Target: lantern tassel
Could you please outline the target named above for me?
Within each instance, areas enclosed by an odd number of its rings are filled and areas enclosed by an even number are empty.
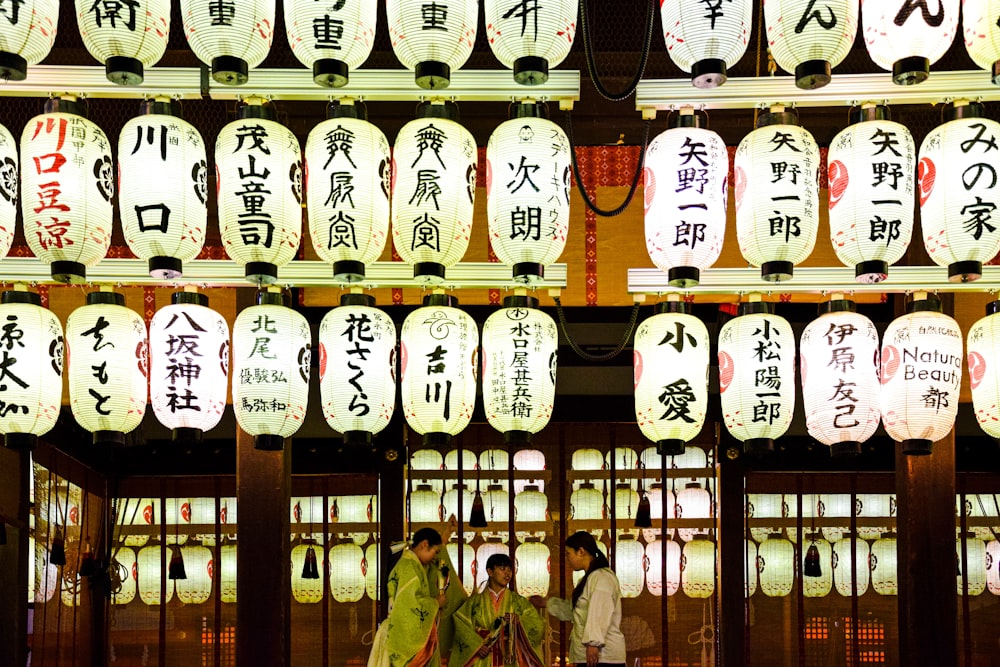
[[[644,493],[639,502],[636,513],[634,526],[637,528],[652,528],[651,511],[651,505],[648,496]]]
[[[314,547],[310,545],[307,549],[305,556],[301,577],[304,579],[319,579],[318,566],[316,553]]]
[[[98,569],[97,563],[92,550],[91,545],[87,542],[82,553],[78,570],[78,576],[82,578],[85,577],[92,577],[97,573]]]
[[[62,533],[58,533],[53,537],[50,549],[49,562],[52,565],[61,566],[66,565],[65,543],[64,538]]]
[[[483,500],[480,492],[477,487],[474,498],[471,510],[469,522],[469,527],[480,528],[484,528],[488,526],[486,518]]]
[[[172,552],[168,567],[168,579],[173,580],[185,580],[187,579],[185,566],[182,553],[180,549],[175,547]]]
[[[817,578],[822,576],[821,559],[819,550],[816,544],[812,542],[807,550],[804,562],[803,572],[804,576]]]

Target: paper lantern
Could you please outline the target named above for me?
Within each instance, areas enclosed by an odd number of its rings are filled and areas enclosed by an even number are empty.
[[[791,422],[795,401],[795,341],[791,326],[784,318],[770,313],[768,304],[758,301],[740,304],[739,316],[727,322],[720,331],[718,345],[721,404],[725,426],[735,438],[744,442],[748,451],[768,452],[772,450],[774,440],[785,434]]]
[[[150,67],[158,62],[166,50],[170,27],[170,0],[135,0],[104,2],[89,0],[75,0],[77,26],[85,47],[94,58],[105,64],[107,79],[113,83],[125,86],[136,86],[143,82],[144,67]]]
[[[962,0],[962,23],[965,47],[970,57],[977,66],[990,72],[993,85],[1000,85],[1000,25],[997,25],[997,18],[1000,13],[1000,4],[995,0]]]
[[[225,318],[208,307],[208,297],[196,292],[176,292],[171,295],[171,304],[158,308],[150,321],[150,402],[157,420],[172,431],[174,441],[199,441],[203,433],[217,426],[226,407],[229,381],[230,331]]]
[[[772,535],[761,543],[758,548],[757,565],[760,591],[769,597],[783,597],[790,594],[794,584],[795,576],[795,549],[791,542],[782,537],[780,533]]]
[[[379,597],[380,573],[380,544],[376,542],[367,546],[365,550],[364,560],[362,565],[365,578],[365,590],[369,599],[377,601]]]
[[[657,539],[647,543],[645,550],[645,576],[647,590],[653,595],[659,597],[663,595],[665,589],[668,596],[675,594],[681,585],[681,546],[669,539],[666,542],[666,565],[664,569],[664,543]]]
[[[874,518],[887,519],[895,518],[897,510],[895,494],[857,494],[855,502],[855,506],[858,518],[870,519]],[[867,540],[877,540],[885,533],[889,531],[892,524],[887,520],[880,524],[864,525],[857,525],[857,531],[859,538]]]
[[[514,555],[511,551],[510,547],[506,544],[488,539],[487,541],[480,545],[476,551],[476,558],[474,566],[475,577],[475,585],[477,590],[481,590],[488,579],[488,573],[486,568],[486,564],[491,556],[497,554],[502,554],[510,557]]]
[[[522,85],[530,86],[544,84],[548,79],[549,68],[557,66],[565,59],[572,47],[576,29],[577,3],[570,0],[561,0],[541,4],[504,2],[500,0],[484,0],[484,14],[487,39],[494,55],[504,66],[513,70],[514,81]]]
[[[967,359],[970,386],[976,418],[982,429],[993,438],[1000,438],[1000,359],[1000,301],[992,301],[987,306],[987,315],[972,326],[967,335]]]
[[[635,450],[630,447],[615,447],[604,454],[604,469],[609,471],[613,470],[618,471],[635,470],[638,466],[638,457]],[[630,486],[635,486],[635,482],[627,482]],[[619,482],[626,482],[624,479]]]
[[[478,461],[475,452],[467,449],[452,449],[445,454],[443,460],[443,469],[454,471],[474,471],[479,469]]]
[[[912,136],[905,126],[889,120],[888,107],[867,104],[851,112],[851,124],[835,136],[830,145],[828,159],[829,196],[828,203],[831,242],[839,260],[845,265],[854,267],[856,281],[862,283],[877,283],[887,279],[889,266],[903,258],[911,240],[914,220],[915,148]]]
[[[516,471],[542,471],[546,469],[545,455],[540,450],[534,449],[520,449],[513,454],[513,466]],[[540,491],[544,490],[545,479],[525,479],[522,478],[514,480],[514,492],[517,493],[523,492],[528,485],[534,486]]]
[[[615,566],[614,570],[619,580],[621,593],[623,598],[636,598],[641,594],[645,584],[645,547],[632,537],[624,536],[615,542]]]
[[[856,499],[853,503],[851,494],[826,494],[816,497],[816,516],[820,518],[833,519],[842,519],[834,524],[822,526],[822,534],[825,539],[832,543],[839,541],[849,530],[851,516],[858,516],[859,510]],[[803,505],[805,508],[805,498],[803,498]]]
[[[290,554],[291,590],[293,599],[300,604],[317,604],[323,600],[324,583],[322,575],[317,578],[309,578],[303,577],[303,572],[309,550],[313,552],[311,557],[317,559],[325,568],[326,554],[323,546],[310,543],[301,543],[293,547]],[[331,575],[331,590],[333,587],[333,579]]]
[[[749,598],[758,590],[759,578],[757,567],[758,549],[757,543],[749,539],[744,539],[745,552],[744,571],[745,597]]]
[[[18,170],[18,162],[17,145],[13,136],[6,127],[0,126],[0,257],[4,257],[8,254],[14,238],[20,185]],[[0,78],[4,70],[3,59],[4,55],[11,55],[0,52]],[[2,45],[2,36],[0,36],[0,45]]]
[[[685,488],[677,492],[676,499],[675,513],[677,519],[704,519],[704,527],[692,528],[678,528],[677,533],[679,538],[684,542],[688,542],[699,536],[708,536],[710,528],[714,525],[713,512],[713,503],[710,493],[697,482],[690,482],[685,485]]]
[[[313,80],[317,85],[335,88],[347,85],[349,78],[349,71],[358,68],[370,55],[374,41],[376,29],[376,0],[355,0],[330,3],[318,3],[313,0],[284,0],[284,19],[288,43],[297,59],[304,65],[312,70]]]
[[[115,190],[110,141],[101,129],[82,115],[84,107],[71,99],[49,99],[45,113],[28,121],[21,135],[21,207],[26,241],[36,257],[51,265],[52,278],[59,282],[83,282],[86,278],[86,267],[95,265],[107,254],[112,234],[112,198]]]
[[[446,546],[449,559],[460,574],[461,584],[467,595],[471,595],[474,590],[475,580],[474,572],[475,556],[475,550],[466,541],[460,545],[454,542],[449,542]]]
[[[194,259],[201,251],[205,241],[207,221],[207,162],[205,145],[198,130],[180,117],[180,105],[159,98],[142,104],[142,115],[131,119],[123,126],[118,143],[118,174],[119,208],[125,240],[129,247],[139,258],[147,260],[150,275],[161,280],[175,280],[183,274],[183,263]]]
[[[794,496],[791,503],[784,494],[769,494],[751,493],[747,495],[746,512],[751,537],[758,543],[762,543],[775,534],[784,535],[784,521],[767,522],[768,519],[781,519],[794,518],[795,514],[793,506]]]
[[[276,0],[243,0],[239,2],[211,2],[203,0],[180,0],[180,8],[185,36],[192,51],[203,63],[211,66],[213,80],[224,85],[241,85],[247,82],[249,70],[257,67],[267,56],[273,40],[276,10]]]
[[[928,3],[909,0],[885,0],[862,3],[862,28],[865,44],[872,61],[883,70],[892,71],[892,81],[899,85],[919,84],[928,78],[930,65],[934,63],[947,52],[957,32],[959,13],[959,0],[942,0],[935,4],[933,12]]]
[[[298,431],[306,415],[311,361],[311,333],[306,319],[295,311],[282,305],[281,293],[261,292],[258,296],[258,305],[245,308],[235,320],[233,332],[233,405],[239,427],[255,438],[255,446],[259,449],[281,449],[285,439]]]
[[[808,433],[819,442],[830,447],[833,455],[860,455],[861,445],[875,433],[880,421],[878,364],[879,354],[878,333],[871,319],[857,313],[854,302],[846,299],[836,299],[820,305],[821,315],[806,326],[801,335],[799,355],[803,402]]]
[[[501,484],[490,484],[482,497],[486,519],[490,526],[494,528],[502,528],[506,529],[510,521],[510,494]],[[506,544],[509,535],[506,530],[485,532],[483,537],[493,537]]]
[[[479,337],[477,324],[469,315],[457,308],[457,299],[444,294],[431,294],[424,298],[423,305],[405,318],[401,332],[401,394],[403,413],[409,427],[424,437],[424,446],[446,446],[452,437],[462,431],[470,421],[475,403],[477,379],[476,372]]]
[[[599,450],[592,448],[580,448],[573,451],[571,457],[571,468],[576,471],[603,470],[605,466],[605,457]]]
[[[186,543],[189,537],[188,527],[191,523],[192,515],[190,498],[165,498],[163,502],[164,512],[164,522],[166,526],[166,545],[182,545]]]
[[[341,543],[332,547],[329,553],[330,561],[330,587],[333,598],[338,602],[356,602],[361,600],[365,593],[365,578],[362,567],[364,552],[361,547],[354,543]]]
[[[626,535],[636,540],[640,531],[634,527],[640,499],[639,495],[630,482],[616,482],[614,496],[614,515],[616,519],[616,537],[623,540]]]
[[[111,603],[115,605],[126,605],[132,602],[136,597],[138,592],[137,579],[137,559],[136,552],[128,547],[117,547],[113,553],[113,561],[111,565],[112,577],[116,577],[121,587],[111,594]]]
[[[0,401],[5,407],[0,416],[0,429],[7,447],[29,450],[33,448],[38,437],[52,429],[58,419],[61,407],[64,348],[63,330],[59,319],[49,310],[41,307],[41,297],[35,292],[10,290],[0,293],[0,318],[5,324],[4,334],[7,340],[1,350],[7,382],[0,383]]]
[[[158,512],[159,502],[149,498],[124,498],[119,505],[119,516],[117,521],[124,526],[143,528],[156,525],[156,516]],[[146,545],[149,540],[150,534],[129,533],[127,530],[123,530],[122,543],[130,547],[140,547]]]
[[[413,450],[410,460],[410,465],[411,475],[413,471],[439,471],[443,469],[444,463],[442,452],[429,448]]]
[[[220,567],[219,590],[220,599],[223,603],[232,604],[237,602],[237,546],[229,543],[221,547],[220,553],[221,569]]]
[[[185,565],[186,578],[175,580],[177,598],[185,604],[204,604],[212,597],[214,571],[213,552],[205,546],[185,546],[181,550]]]
[[[547,522],[549,518],[547,496],[536,487],[529,485],[521,491],[517,492],[514,498],[516,525],[526,522]],[[546,533],[545,529],[537,531],[518,531],[516,535],[518,540],[523,542],[530,537],[544,538]]]
[[[803,552],[801,556],[803,560],[801,571],[805,574],[801,577],[803,596],[812,598],[824,597],[831,592],[833,584],[833,563],[832,559],[833,549],[831,543],[821,538],[817,533],[807,537],[802,546]],[[805,571],[809,552],[815,545],[818,556],[817,561],[819,568],[818,576],[811,576]]]
[[[404,262],[413,265],[414,278],[422,283],[435,284],[444,281],[446,269],[461,260],[467,250],[472,226],[476,184],[477,150],[474,136],[457,122],[457,112],[441,103],[428,103],[418,109],[418,118],[404,125],[397,136],[392,158],[391,227],[394,248]]]
[[[859,0],[837,0],[825,2],[818,6],[814,1],[805,5],[795,0],[769,0],[763,6],[769,52],[779,67],[795,75],[797,88],[814,89],[827,85],[831,79],[831,68],[839,64],[848,54],[854,42],[859,20]]]
[[[703,427],[708,405],[708,379],[710,344],[707,328],[699,319],[686,313],[685,305],[678,301],[668,301],[658,305],[658,313],[641,324],[635,334],[633,358],[636,420],[644,436],[657,443],[658,452],[663,455],[683,454],[686,442],[696,437]]]
[[[985,546],[986,580],[986,584],[990,593],[994,595],[1000,595],[1000,541],[994,539],[987,542]]]
[[[570,518],[574,521],[591,521],[605,519],[606,508],[604,502],[604,494],[589,481],[584,481],[578,488],[573,491],[570,497]],[[604,531],[600,528],[591,528],[587,530],[599,540]]]
[[[339,504],[339,516],[335,519],[331,516],[331,521],[347,524],[370,524],[378,518],[377,495],[351,495],[334,497]],[[349,539],[359,546],[364,546],[371,535],[371,531],[359,530],[354,530],[350,532],[337,532],[338,537],[343,540]]]
[[[654,481],[646,492],[650,505],[650,516],[654,523],[659,519],[663,527],[669,526],[675,517],[676,503],[674,493],[669,490],[664,491],[662,483]],[[659,538],[663,533],[664,528],[646,528],[642,530],[643,538],[648,544]],[[673,539],[675,532],[675,528],[666,528],[667,540]],[[661,522],[666,515],[666,523]]]
[[[897,557],[897,540],[894,533],[886,533],[872,544],[870,558],[871,584],[878,595],[898,595]]]
[[[324,316],[319,329],[319,362],[321,402],[324,416],[331,428],[343,434],[345,443],[371,445],[373,435],[382,431],[388,424],[393,414],[396,394],[395,366],[396,329],[392,320],[384,311],[374,308],[374,298],[361,294],[346,294],[341,296],[341,306],[331,310]]]
[[[881,405],[882,421],[888,435],[903,446],[903,452],[909,454],[931,454],[931,443],[944,437],[953,427],[957,414],[962,375],[963,343],[960,328],[954,319],[942,313],[940,300],[935,296],[917,292],[908,306],[908,313],[892,321],[884,332],[881,355]]]
[[[550,550],[543,542],[528,541],[519,545],[515,552],[515,591],[526,598],[534,595],[547,596],[549,591],[550,583]]]
[[[719,2],[706,3],[701,0],[677,0],[673,2],[660,2],[660,11],[667,52],[673,62],[684,71],[691,73],[693,86],[701,88],[714,88],[727,81],[727,69],[734,66],[745,53],[751,31],[755,4],[750,0],[733,0],[725,3]]]
[[[689,482],[698,482],[704,474],[700,472],[708,467],[708,456],[706,451],[700,445],[692,445],[685,447],[684,453],[674,456],[668,458],[668,468],[672,470],[687,470],[698,471],[701,475],[697,474],[689,478],[680,477],[675,480],[677,484],[686,484]],[[712,490],[714,481],[709,477],[708,484],[708,488]]]
[[[310,540],[322,545],[325,541],[324,525],[325,521],[325,508],[322,496],[311,496],[297,497],[293,496],[290,500],[290,516],[291,540],[302,539]],[[338,520],[336,517],[339,510],[331,511],[331,523]],[[332,497],[333,508],[338,507],[337,497]]]
[[[967,524],[979,524],[968,526],[968,530],[974,533],[977,538],[986,542],[995,538],[1000,532],[1000,517],[998,517],[998,504],[1000,504],[1000,497],[994,494],[979,494],[969,493],[957,496],[956,500],[964,496],[966,516],[970,519]],[[986,517],[994,520],[991,522],[983,521]]]
[[[1000,157],[1000,124],[985,117],[981,104],[955,102],[946,112],[946,122],[930,131],[920,145],[918,171],[921,224],[925,247],[931,259],[939,266],[947,266],[949,280],[953,282],[968,282],[978,280],[982,274],[982,264],[991,261],[1000,249],[1000,218],[994,215],[1000,198],[996,164]]]
[[[987,560],[986,543],[976,537],[974,533],[970,532],[956,541],[956,556],[958,564],[957,587],[957,595],[979,596],[987,589]],[[963,542],[965,551],[963,558]]]
[[[239,119],[224,126],[217,137],[215,151],[219,224],[222,241],[228,256],[244,267],[247,280],[268,285],[276,280],[278,268],[293,259],[299,249],[302,222],[301,205],[302,158],[297,138],[291,130],[273,120],[273,108],[260,103],[260,98],[250,98],[249,103],[238,108]]]
[[[19,0],[11,3],[10,7],[4,11],[4,17],[8,21],[0,35],[0,79],[7,81],[23,81],[27,74],[27,66],[37,64],[47,57],[55,41],[59,14],[59,0]]]
[[[562,129],[545,117],[547,109],[544,105],[526,102],[511,106],[510,119],[500,124],[490,136],[486,149],[487,211],[490,245],[500,262],[513,266],[513,278],[520,282],[533,283],[543,279],[545,266],[556,261],[565,249],[569,226],[571,171],[570,143]]]
[[[214,547],[216,543],[216,526],[219,515],[216,511],[216,497],[197,497],[190,500],[192,523],[209,532],[196,533],[192,538],[203,546]]]
[[[867,591],[869,584],[870,565],[869,561],[870,549],[868,543],[861,539],[852,539],[851,533],[845,533],[843,537],[834,543],[832,553],[833,576],[835,588],[840,595],[847,597],[855,596],[860,597]],[[854,543],[852,559],[852,542]]]
[[[427,89],[441,89],[449,86],[452,70],[458,70],[470,56],[475,42],[478,22],[478,0],[437,0],[427,3],[416,3],[409,0],[387,0],[385,6],[389,35],[394,53],[405,68],[415,72],[415,81],[419,87]]]
[[[137,555],[137,566],[136,564],[138,590],[141,601],[148,606],[155,606],[168,603],[174,598],[174,586],[167,584],[166,589],[166,599],[161,594],[162,579],[166,574],[164,570],[164,563],[170,556],[164,552],[165,546],[157,544],[141,548]]]
[[[442,521],[441,495],[428,484],[420,484],[410,493],[409,510],[409,520],[411,524],[435,523]],[[471,501],[470,501],[466,514],[471,510]]]
[[[695,599],[711,597],[715,590],[715,572],[716,560],[715,545],[706,535],[699,535],[684,545],[681,558],[681,586],[685,595]]]
[[[87,304],[72,311],[67,319],[66,336],[70,404],[74,417],[83,428],[93,433],[94,443],[125,444],[124,436],[139,426],[145,413],[148,390],[148,340],[145,322],[139,314],[125,306],[124,295],[114,292],[88,292],[86,299]]]
[[[757,127],[740,142],[734,158],[734,181],[737,237],[742,255],[751,265],[761,267],[761,277],[767,281],[783,281],[792,279],[794,266],[808,258],[815,245],[819,222],[819,198],[818,175],[820,164],[819,148],[810,133],[798,125],[797,113],[773,106],[771,113],[761,113],[757,121]]]

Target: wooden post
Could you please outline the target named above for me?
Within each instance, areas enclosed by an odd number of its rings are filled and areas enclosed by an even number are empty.
[[[6,524],[6,544],[0,546],[0,590],[5,591],[0,597],[0,664],[20,667],[27,664],[28,576],[28,555],[29,495],[31,468],[30,454],[26,451],[16,451],[0,446],[0,520]]]
[[[720,471],[718,505],[729,510],[719,512],[719,639],[720,664],[735,667],[747,664],[747,601],[745,593],[745,532],[742,508],[744,504],[745,467],[742,461],[742,446],[727,434],[722,436],[717,448]],[[725,430],[720,423],[719,428]]]

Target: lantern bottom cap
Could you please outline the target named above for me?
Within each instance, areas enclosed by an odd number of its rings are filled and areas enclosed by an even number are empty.
[[[545,268],[543,264],[535,262],[520,262],[513,265],[512,277],[516,281],[531,284],[539,282],[544,279],[544,272]]]
[[[443,432],[429,432],[424,434],[423,435],[423,445],[426,447],[445,447],[450,444],[452,437],[450,434]]]
[[[829,61],[816,59],[804,61],[795,67],[796,86],[800,89],[809,90],[817,89],[825,86],[831,82],[831,65]]]
[[[901,442],[903,453],[907,455],[928,455],[932,453],[932,447],[933,441],[926,439],[908,439]]]
[[[17,54],[4,51],[0,51],[0,79],[7,81],[22,81],[26,78],[27,72],[27,63],[25,59]]]
[[[254,435],[254,445],[255,449],[265,451],[282,451],[284,444],[284,439],[282,436],[271,434]]]
[[[660,456],[675,456],[684,454],[685,448],[685,441],[680,439],[663,439],[656,442],[657,452]]]
[[[182,277],[183,273],[183,265],[182,260],[174,257],[162,256],[156,256],[148,259],[148,272],[151,277],[161,280],[173,280]]]
[[[41,298],[39,294],[35,292],[15,290],[4,290],[0,296],[0,303],[5,304],[29,304],[41,307]]]
[[[122,446],[126,444],[124,433],[120,431],[106,430],[93,431],[93,445],[101,445]]]
[[[951,263],[948,267],[948,276],[949,282],[958,283],[965,283],[977,281],[982,277],[982,263],[978,261],[969,260]]]
[[[541,85],[547,82],[549,77],[548,73],[549,65],[547,59],[536,56],[524,56],[516,59],[513,65],[513,76],[514,80],[517,84],[526,86]]]
[[[725,61],[721,59],[710,58],[695,62],[692,66],[691,71],[691,82],[694,87],[705,89],[718,87],[725,83],[727,79],[727,65]]]
[[[333,262],[333,274],[334,280],[350,283],[359,282],[363,281],[366,275],[366,268],[364,263],[356,260],[341,260]]]
[[[686,266],[676,266],[668,268],[668,282],[671,286],[683,288],[687,288],[697,286],[700,282],[700,269],[696,267]]]
[[[530,431],[522,430],[510,430],[504,432],[503,435],[505,445],[512,446],[529,446],[532,440],[532,434]]]
[[[893,63],[892,70],[892,78],[894,83],[898,85],[914,85],[924,82],[929,76],[929,71],[930,63],[928,58],[921,56],[910,56],[898,60]]]
[[[244,85],[248,80],[248,63],[244,60],[240,58],[232,56],[219,56],[212,59],[212,79],[218,83],[225,85]]]
[[[197,444],[202,442],[204,431],[201,429],[190,427],[179,427],[172,430],[172,441],[176,443],[188,443]]]
[[[36,445],[38,437],[37,434],[13,432],[5,434],[4,439],[4,443],[7,448],[19,451],[33,451]]]
[[[347,63],[341,60],[329,58],[324,58],[315,61],[312,67],[313,77],[314,83],[322,87],[335,88],[339,88],[347,85],[349,78],[349,69]]]
[[[268,262],[248,262],[245,266],[245,276],[248,281],[259,284],[269,285],[276,282],[278,274],[276,265]]]
[[[744,441],[744,449],[746,453],[756,455],[763,455],[772,453],[774,448],[774,440],[771,438],[752,438]]]
[[[857,441],[845,441],[843,442],[838,442],[831,445],[831,455],[836,458],[857,456],[861,454],[861,443]]]
[[[888,263],[882,260],[867,260],[855,264],[855,279],[857,283],[874,284],[882,282],[888,277]]]
[[[50,267],[52,279],[62,283],[81,283],[86,282],[86,266],[79,262],[63,260],[52,261]]]
[[[444,264],[433,262],[418,262],[413,265],[413,279],[424,284],[440,284],[445,280],[446,272],[446,268]]]
[[[343,441],[345,446],[363,446],[370,447],[372,444],[372,437],[373,435],[370,431],[354,430],[343,431]]]
[[[417,86],[424,89],[435,90],[447,88],[450,84],[450,75],[451,67],[446,63],[435,61],[425,61],[418,63],[415,67],[415,82]]]
[[[144,75],[143,64],[139,59],[123,56],[111,56],[105,61],[106,73],[106,78],[112,83],[123,86],[134,86],[142,84],[144,80]]]
[[[787,261],[772,261],[761,264],[761,275],[762,279],[768,282],[780,282],[792,279],[793,275],[794,263]]]

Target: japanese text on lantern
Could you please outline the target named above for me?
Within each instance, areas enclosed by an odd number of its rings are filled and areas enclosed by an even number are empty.
[[[358,248],[354,217],[344,209],[356,210],[353,196],[354,188],[353,182],[358,168],[351,157],[355,136],[352,131],[339,125],[325,134],[324,139],[327,152],[327,159],[323,167],[325,171],[336,159],[335,167],[329,172],[330,186],[325,204],[333,208],[335,212],[329,219],[327,250],[331,250],[338,247]]]
[[[681,377],[663,386],[663,392],[658,396],[658,400],[664,407],[664,413],[658,418],[662,421],[672,421],[681,420],[688,423],[694,423],[695,419],[691,417],[689,404],[696,399],[694,392],[688,379]],[[657,345],[662,346],[666,345],[674,349],[678,355],[683,354],[685,346],[697,347],[698,343],[696,337],[685,331],[686,327],[684,323],[676,321],[676,331],[666,331]],[[663,370],[668,369],[665,364]]]
[[[876,128],[869,140],[872,151],[872,188],[878,188],[877,193],[888,191],[883,197],[871,200],[871,207],[877,211],[879,206],[901,206],[902,200],[899,194],[900,180],[905,186],[910,183],[903,170],[903,156],[899,149],[899,142],[896,131]],[[887,247],[901,236],[901,219],[886,219],[876,213],[869,219],[869,241],[883,241]],[[912,156],[906,155],[907,164],[912,160]],[[905,195],[912,197],[912,193],[903,191]],[[908,141],[906,150],[909,154]]]
[[[19,348],[25,348],[23,340],[25,333],[16,314],[11,314],[6,317],[0,333],[0,353],[3,357],[0,361],[0,393],[13,389],[13,385],[17,385],[22,390],[28,389],[29,385],[27,381],[15,373],[12,367],[18,364],[19,360],[16,354]],[[16,404],[0,398],[0,417],[6,417],[9,413],[29,415],[30,409],[27,404]]]
[[[111,324],[103,315],[99,315],[96,319],[93,326],[80,334],[82,338],[93,337],[92,351],[97,352],[107,350],[102,354],[107,357],[114,354],[115,344],[110,340],[105,340],[104,330]],[[104,394],[92,385],[87,391],[95,402],[94,409],[99,415],[106,416],[112,413],[103,406],[111,399],[112,393]],[[106,357],[99,365],[92,365],[93,376],[101,387],[106,387],[105,392],[108,388],[109,378],[107,372],[108,359]]]
[[[346,0],[336,0],[327,4],[326,10],[322,16],[318,16],[312,19],[312,29],[315,49],[342,50],[341,41],[344,31],[344,20],[330,14],[335,13],[339,14],[346,4]]]
[[[853,428],[861,424],[854,414],[859,399],[853,395],[857,383],[847,381],[847,376],[855,370],[855,356],[853,340],[858,332],[857,327],[848,322],[840,323],[834,320],[830,324],[824,336],[830,355],[826,366],[833,369],[834,384],[830,388],[829,396],[827,400],[833,404],[836,411],[833,421],[834,428]]]
[[[708,206],[705,200],[706,186],[710,183],[707,157],[713,160],[718,158],[715,145],[712,146],[712,153],[710,157],[705,142],[693,141],[689,135],[680,147],[678,154],[678,167],[676,173],[677,181],[674,193],[685,193],[690,199],[677,197],[678,221],[675,225],[675,238],[672,246],[687,246],[693,250],[697,244],[705,241],[706,222],[692,222],[686,221],[684,212],[689,209],[707,210]]]
[[[984,193],[988,197],[995,195],[998,183],[997,169],[994,165],[1000,158],[997,153],[999,149],[996,136],[991,134],[987,136],[987,127],[985,123],[973,123],[968,126],[970,136],[959,144],[962,152],[967,155],[974,153],[983,156],[981,160],[970,165],[962,172],[962,184],[969,198],[960,211],[964,230],[978,242],[986,231],[992,235],[997,231],[996,223],[991,224],[997,205],[995,201],[983,198]]]
[[[754,380],[755,394],[759,400],[753,407],[753,422],[762,422],[772,424],[781,418],[780,411],[781,403],[779,399],[782,380],[777,362],[781,359],[781,343],[777,340],[781,335],[780,329],[771,325],[771,319],[763,319],[760,327],[754,330],[752,335],[754,340],[753,359],[757,366],[754,370]]]
[[[347,409],[355,416],[360,417],[368,415],[370,411],[367,394],[361,382],[365,375],[365,369],[362,362],[368,362],[371,348],[361,344],[374,342],[377,334],[381,338],[380,322],[373,322],[367,313],[361,312],[360,314],[352,313],[347,317],[347,326],[341,334],[348,342],[348,346],[345,351],[346,364],[349,371],[345,376],[354,391]]]
[[[419,248],[426,247],[436,252],[440,250],[440,222],[428,212],[432,204],[435,212],[439,210],[438,196],[443,193],[440,183],[441,176],[435,163],[443,170],[447,169],[440,152],[448,138],[445,132],[435,127],[432,122],[427,125],[417,130],[416,137],[418,154],[409,168],[417,170],[414,191],[408,203],[418,208],[429,209],[414,219],[413,237],[411,243],[411,251],[415,251]]]
[[[169,124],[161,123],[140,124],[136,126],[136,140],[131,152],[132,156],[142,151],[142,157],[149,159],[148,154],[152,151],[154,159],[158,158],[162,162],[167,163],[169,148],[180,146],[180,128],[175,122]],[[170,222],[171,210],[163,201],[143,205],[135,204],[134,208],[140,232],[158,232],[167,234]],[[192,128],[186,138],[187,142],[200,145],[202,140]]]
[[[801,233],[801,216],[794,214],[799,211],[809,219],[812,215],[812,209],[815,203],[811,192],[802,185],[808,181],[805,176],[815,170],[809,150],[803,151],[796,143],[802,136],[792,132],[778,129],[769,142],[775,146],[770,151],[775,154],[771,162],[771,184],[778,184],[771,199],[774,203],[773,214],[768,220],[770,237],[781,239],[787,244],[792,237],[799,237]],[[784,210],[782,202],[801,201],[801,208],[796,206],[790,210]]]
[[[201,398],[191,390],[192,383],[199,380],[202,370],[203,355],[200,350],[201,342],[201,335],[207,333],[206,329],[195,320],[189,312],[174,313],[162,330],[167,333],[166,348],[167,364],[166,368],[167,390],[167,407],[173,413],[183,410],[202,411]]]
[[[530,418],[532,410],[532,398],[531,387],[532,379],[529,358],[532,346],[537,354],[538,348],[539,332],[532,332],[533,326],[522,321],[529,313],[526,308],[510,308],[506,316],[514,322],[509,330],[512,346],[512,354],[508,364],[512,371],[511,393],[509,403],[503,411],[515,418]],[[532,345],[534,337],[536,345]]]
[[[55,144],[51,152],[33,158],[34,167],[38,176],[51,174],[51,180],[40,179],[36,193],[38,204],[33,209],[34,214],[44,214],[44,217],[35,221],[35,231],[42,249],[59,248],[75,244],[71,238],[64,238],[70,229],[71,220],[62,216],[71,212],[71,207],[61,199],[63,192],[59,176],[62,168],[69,160],[64,152],[67,142],[76,150],[69,156],[75,161],[84,159],[79,154],[87,138],[86,129],[81,119],[73,119],[48,117],[37,121],[31,141],[38,141],[43,134],[49,140],[54,134]]]
[[[518,239],[539,241],[541,237],[541,206],[530,206],[524,207],[517,205],[511,212],[511,227],[510,240]],[[524,196],[540,192],[539,188],[530,177],[541,168],[538,164],[526,163],[527,157],[521,154],[519,164],[508,163],[508,167],[513,173],[510,181],[506,183],[506,187],[511,196],[520,193]]]
[[[266,248],[270,248],[273,240],[274,224],[271,219],[271,214],[264,209],[271,191],[267,189],[271,171],[265,166],[258,172],[257,161],[258,156],[270,156],[271,152],[264,140],[269,136],[265,127],[259,124],[244,124],[236,130],[237,144],[233,152],[238,153],[242,150],[247,156],[247,168],[237,167],[242,189],[233,193],[242,199],[243,211],[237,215],[241,238],[245,245],[261,245]]]

